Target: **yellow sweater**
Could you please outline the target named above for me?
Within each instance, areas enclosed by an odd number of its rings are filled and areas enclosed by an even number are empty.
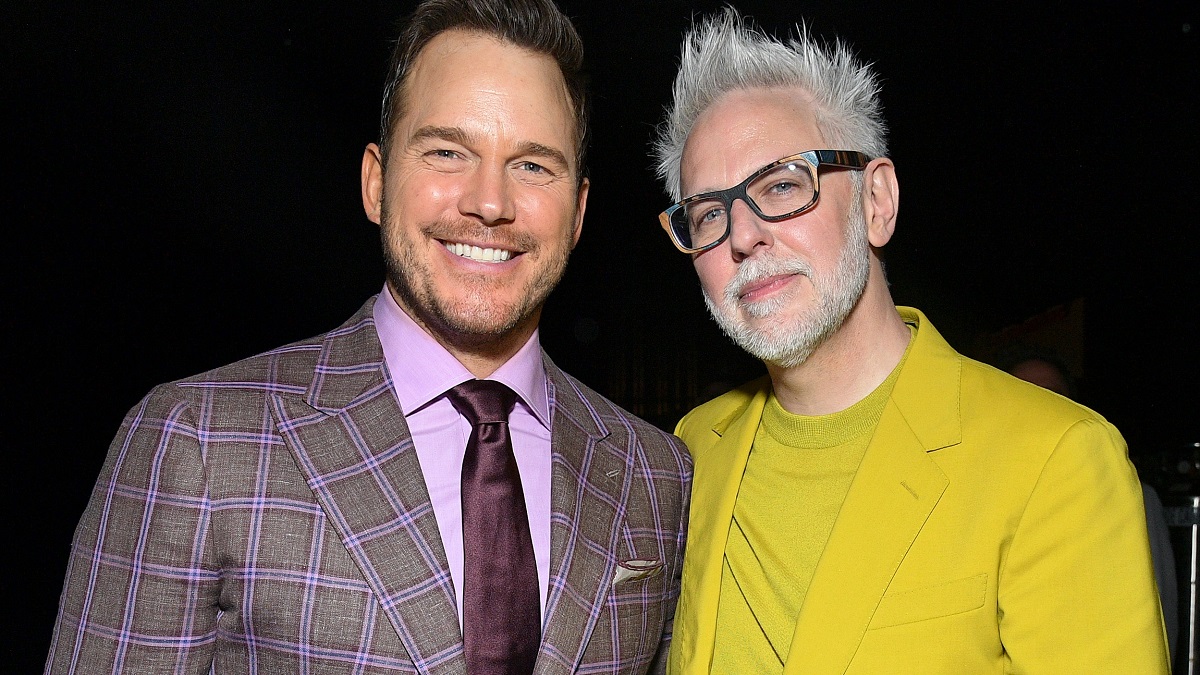
[[[787,660],[797,617],[813,573],[900,369],[903,359],[886,380],[864,399],[839,413],[820,416],[795,415],[784,410],[772,393],[767,402],[740,485],[723,562],[713,673],[781,673]]]

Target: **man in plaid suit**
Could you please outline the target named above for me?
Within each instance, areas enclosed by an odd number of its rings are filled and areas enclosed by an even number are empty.
[[[155,389],[124,419],[77,530],[46,672],[50,673],[467,673],[462,622],[464,535],[458,478],[470,425],[447,399],[447,391],[473,379],[494,379],[517,393],[508,423],[536,561],[541,629],[532,673],[642,673],[663,668],[678,594],[692,464],[680,444],[564,374],[541,351],[536,334],[540,311],[580,234],[589,185],[582,173],[586,118],[578,34],[550,0],[428,0],[417,9],[398,40],[385,93],[381,144],[367,146],[361,174],[366,215],[380,225],[388,272],[386,288],[339,328],[320,336]]]

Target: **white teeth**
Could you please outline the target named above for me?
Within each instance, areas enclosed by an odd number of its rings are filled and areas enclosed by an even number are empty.
[[[475,246],[454,242],[444,242],[444,246],[452,253],[456,255],[480,262],[503,262],[509,260],[512,256],[512,252],[508,250],[496,248],[482,248]]]

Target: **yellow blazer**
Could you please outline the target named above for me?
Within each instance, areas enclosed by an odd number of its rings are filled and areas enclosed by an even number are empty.
[[[797,622],[785,675],[912,673],[1132,674],[1169,672],[1165,635],[1153,574],[1139,482],[1119,432],[1099,415],[1066,399],[957,354],[918,310],[900,307],[904,320],[918,328],[911,350],[820,559]],[[737,492],[770,387],[765,377],[708,402],[687,415],[676,429],[693,453],[695,467],[688,542],[668,672],[674,675],[708,674],[711,669],[723,556]]]

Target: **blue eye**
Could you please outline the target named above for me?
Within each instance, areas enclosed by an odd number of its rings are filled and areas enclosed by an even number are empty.
[[[722,222],[724,215],[724,210],[723,206],[712,206],[714,207],[696,211],[690,221],[691,226],[695,231],[712,225],[713,223]]]

